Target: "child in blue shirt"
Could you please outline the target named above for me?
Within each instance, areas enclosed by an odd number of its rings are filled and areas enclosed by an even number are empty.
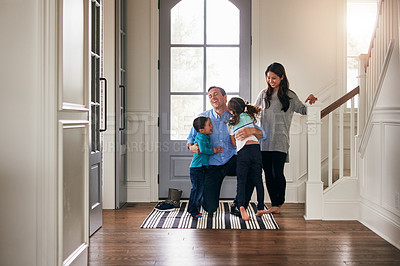
[[[211,148],[210,143],[210,139],[209,135],[213,133],[212,132],[213,127],[211,121],[208,117],[200,116],[195,119],[193,123],[193,127],[197,132],[194,143],[198,143],[200,154],[194,154],[190,167],[190,177],[192,185],[189,201],[188,207],[187,211],[190,213],[193,218],[199,218],[203,215],[199,212],[200,202],[203,193],[205,176],[206,169],[209,165],[208,160],[210,156],[216,153],[222,152],[222,147]]]

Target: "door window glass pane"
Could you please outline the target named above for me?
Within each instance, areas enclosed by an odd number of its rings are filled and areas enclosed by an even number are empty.
[[[239,92],[239,47],[209,47],[206,52],[207,62],[207,89],[211,86],[218,86],[224,88],[226,92]]]
[[[171,50],[171,92],[199,92],[203,90],[203,48],[192,48],[173,47]]]
[[[171,44],[204,44],[204,36],[203,32],[204,26],[204,0],[183,0],[171,9]]]
[[[213,0],[211,1],[207,1],[207,19],[206,23],[207,31],[207,44],[239,44],[240,15],[239,11],[230,1],[226,0]]]
[[[200,95],[192,96],[194,95],[171,95],[171,108],[170,112],[171,116],[171,125],[170,123],[171,132],[170,134],[171,140],[185,140],[189,133],[193,123],[193,121],[203,110],[203,97]]]

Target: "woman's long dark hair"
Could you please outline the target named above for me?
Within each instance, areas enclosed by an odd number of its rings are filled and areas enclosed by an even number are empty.
[[[260,113],[262,109],[258,106],[252,105],[247,102],[246,102],[240,97],[233,97],[229,100],[228,105],[228,109],[233,112],[233,115],[228,124],[232,126],[238,124],[240,117],[239,117],[242,112],[247,113],[252,119],[255,124],[257,121],[257,117]]]
[[[282,64],[275,62],[268,66],[267,70],[265,71],[265,75],[267,79],[267,74],[268,72],[272,72],[276,74],[279,78],[283,78],[280,83],[279,86],[278,95],[277,95],[282,105],[282,109],[285,113],[288,110],[290,103],[291,98],[287,94],[289,90],[289,82],[286,74],[285,69]],[[269,108],[272,95],[274,90],[270,85],[267,81],[267,83],[268,87],[265,100],[266,108]]]

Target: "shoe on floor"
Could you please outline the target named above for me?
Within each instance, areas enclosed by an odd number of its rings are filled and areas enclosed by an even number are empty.
[[[155,208],[156,210],[161,211],[173,211],[175,209],[174,205],[166,202],[161,202],[159,203],[155,206]]]
[[[166,201],[165,199],[165,202],[173,206],[175,207],[173,208],[179,208],[180,206],[180,201],[172,200],[167,199]]]
[[[240,211],[238,207],[234,202],[231,206],[230,213],[233,215],[237,216],[241,216],[241,215]]]

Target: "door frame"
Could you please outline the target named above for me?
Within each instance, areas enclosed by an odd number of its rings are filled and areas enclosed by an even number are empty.
[[[170,47],[179,47],[179,45],[174,45],[169,42],[170,33],[168,28],[170,20],[170,15],[166,10],[173,7],[182,0],[171,0],[165,3],[165,13],[160,12],[160,16],[163,21],[159,21],[160,25],[165,25],[167,28],[165,32],[160,32],[162,40],[167,43],[163,44],[159,43],[162,58],[160,64],[162,68],[162,73],[160,70],[160,83],[169,85],[159,86],[159,98],[168,99],[163,102],[159,99],[160,114],[161,118],[159,132],[159,137],[161,142],[161,147],[179,147],[180,152],[173,151],[162,154],[160,149],[159,154],[160,167],[165,169],[159,169],[160,173],[169,170],[162,178],[160,175],[159,189],[161,198],[167,197],[168,187],[173,187],[184,190],[183,198],[188,198],[190,189],[190,180],[187,168],[187,175],[181,171],[175,176],[178,178],[171,178],[174,176],[173,169],[171,158],[175,156],[175,169],[182,169],[186,164],[189,165],[192,155],[190,152],[186,152],[186,140],[172,140],[166,136],[169,132],[162,132],[171,130],[170,119],[171,121],[171,111],[168,109],[170,105],[169,99],[174,93],[170,91]],[[239,61],[239,72],[240,76],[239,83],[239,92],[233,92],[227,91],[227,95],[238,95],[250,101],[251,101],[252,83],[251,63],[252,53],[251,35],[252,33],[251,22],[252,4],[251,0],[246,2],[238,0],[227,0],[240,10],[240,39],[239,43],[234,45],[224,44],[214,44],[204,43],[197,45],[191,45],[194,47],[202,47],[205,49],[208,47],[236,47],[240,48]],[[221,198],[233,198],[236,190],[236,177],[227,177],[221,188]],[[204,87],[202,92],[191,92],[177,93],[180,95],[198,95],[202,96],[204,111],[208,110],[207,105],[208,105],[207,88]],[[170,177],[171,181],[163,181]],[[243,12],[248,16],[242,17]],[[210,84],[217,86],[219,84]],[[206,75],[206,70],[203,74]]]
[[[127,62],[126,54],[126,44],[127,12],[125,9],[125,14],[122,14],[123,5],[122,1],[124,1],[126,10],[126,0],[116,0],[115,3],[115,149],[115,209],[121,209],[127,202],[127,148],[126,141],[127,143],[126,124],[127,124],[126,117],[126,81],[127,77],[126,66]],[[126,28],[122,29],[125,39],[125,43],[122,44],[125,48],[121,51],[121,26]],[[120,133],[125,134],[125,145],[120,145],[122,137],[121,137]],[[121,172],[120,165],[123,162],[123,169]],[[124,79],[121,78],[122,71],[124,74]],[[121,110],[123,110],[123,114],[121,118]],[[124,184],[121,187],[121,182]],[[124,22],[120,21],[124,20]]]

